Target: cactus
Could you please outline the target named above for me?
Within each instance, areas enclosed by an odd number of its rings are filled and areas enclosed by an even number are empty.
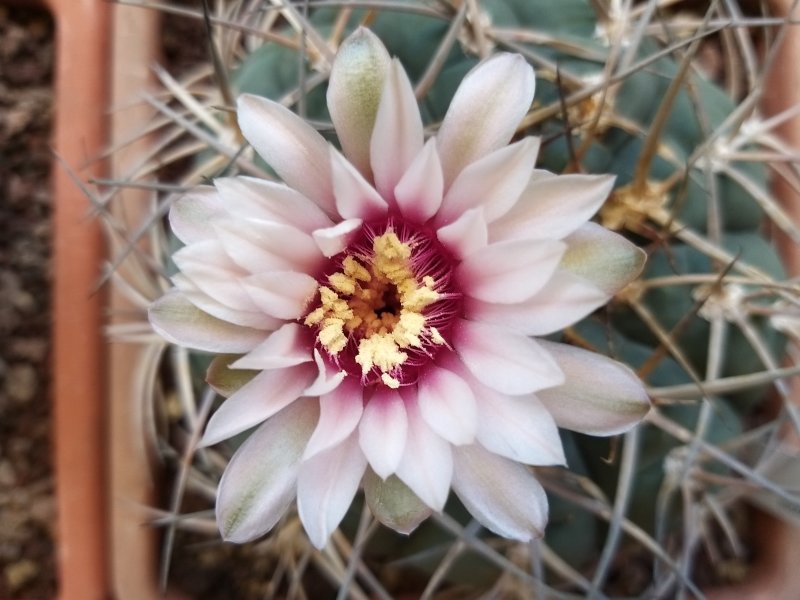
[[[316,597],[341,590],[354,596],[549,597],[567,593],[599,597],[698,594],[700,587],[733,581],[747,570],[742,539],[748,536],[743,500],[751,499],[785,518],[797,518],[800,496],[782,481],[780,426],[799,428],[800,419],[787,399],[786,376],[797,369],[780,369],[792,320],[782,316],[795,301],[797,287],[786,279],[778,253],[765,234],[765,223],[798,242],[800,234],[768,191],[770,161],[796,184],[799,174],[783,162],[769,122],[761,120],[755,107],[764,84],[751,64],[756,53],[750,36],[764,28],[758,17],[742,17],[734,3],[713,3],[706,14],[676,11],[655,1],[641,4],[561,0],[557,7],[545,0],[324,2],[319,7],[277,2],[259,4],[242,1],[219,2],[211,15],[215,61],[179,80],[158,71],[170,99],[151,95],[159,140],[139,171],[118,186],[146,178],[160,166],[190,156],[177,188],[162,185],[152,224],[160,242],[154,262],[167,262],[176,241],[160,228],[159,218],[179,191],[228,173],[272,175],[243,143],[229,106],[238,93],[249,92],[284,102],[327,134],[332,131],[323,96],[332,58],[339,42],[358,25],[368,25],[410,73],[428,129],[435,130],[465,72],[496,49],[519,52],[537,69],[536,101],[523,123],[525,133],[543,137],[538,167],[555,172],[615,173],[615,191],[596,219],[639,244],[650,255],[644,274],[618,294],[610,306],[561,334],[561,339],[625,361],[647,382],[656,406],[647,425],[610,441],[562,432],[570,469],[537,469],[552,504],[546,537],[527,546],[500,540],[480,530],[454,498],[440,514],[407,537],[373,525],[365,503],[357,500],[326,552],[317,552],[299,535],[296,517],[289,515],[267,539],[231,551],[230,596],[255,597],[284,590]],[[190,540],[214,540],[208,514],[227,449],[199,450],[189,466],[178,461],[211,398],[204,382],[209,357],[177,352],[170,364],[192,374],[193,386],[169,388],[156,412],[169,421],[159,445],[180,476],[168,511],[160,521],[175,543],[176,569],[210,551],[190,549]],[[714,75],[702,71],[702,51],[718,46],[730,62]],[[784,403],[776,416],[763,408],[765,394],[776,391]],[[236,388],[251,374],[226,370],[225,377]],[[166,285],[152,262],[142,261],[158,284]]]

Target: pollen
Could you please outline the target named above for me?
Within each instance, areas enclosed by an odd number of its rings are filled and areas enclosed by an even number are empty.
[[[400,373],[411,349],[422,349],[424,344],[443,344],[444,340],[439,332],[426,321],[425,310],[440,298],[435,279],[427,275],[417,280],[411,265],[413,248],[411,243],[401,241],[397,234],[390,228],[372,240],[371,253],[367,251],[350,253],[343,259],[339,270],[326,276],[324,283],[319,286],[319,303],[304,319],[304,325],[316,328],[318,343],[335,359],[348,347],[364,378],[374,372],[374,379],[395,390],[401,385]]]
[[[383,373],[381,377],[381,381],[388,387],[392,389],[397,389],[401,386],[399,380],[391,376],[387,373]]]

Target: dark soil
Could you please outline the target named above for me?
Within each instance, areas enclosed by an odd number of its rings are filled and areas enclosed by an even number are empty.
[[[49,176],[51,164],[50,137],[52,92],[53,24],[47,12],[0,6],[0,411],[0,583],[0,598],[49,598],[55,594],[54,526],[55,522],[50,434],[49,364],[50,354],[50,204]]]

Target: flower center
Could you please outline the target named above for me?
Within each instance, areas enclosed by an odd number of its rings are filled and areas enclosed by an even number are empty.
[[[360,376],[364,385],[381,382],[392,389],[414,382],[420,367],[430,362],[442,347],[448,347],[446,336],[454,319],[460,312],[461,294],[453,290],[452,260],[434,237],[400,222],[388,221],[379,226],[365,225],[355,241],[342,253],[332,260],[332,268],[321,279],[315,308],[304,318],[304,324],[317,330],[317,344],[339,368]]]

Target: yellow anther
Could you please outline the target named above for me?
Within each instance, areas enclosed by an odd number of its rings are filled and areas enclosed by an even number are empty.
[[[338,293],[349,295],[355,294],[356,286],[356,281],[352,278],[342,273],[334,273],[327,278],[329,282]]]
[[[415,311],[420,311],[434,302],[439,298],[439,294],[435,290],[424,287],[416,288],[403,296],[402,302],[404,309]]]
[[[325,319],[324,326],[319,330],[318,338],[325,348],[332,354],[336,354],[345,348],[347,343],[347,339],[343,332],[343,327],[344,323],[341,319],[331,318]]]
[[[371,276],[368,270],[359,263],[351,256],[348,256],[344,259],[343,264],[344,274],[354,279],[361,281],[368,282],[371,280]]]
[[[425,322],[424,316],[418,313],[404,310],[393,332],[395,340],[398,346],[402,348],[411,347],[420,347],[422,343],[419,337],[424,328]]]
[[[388,387],[392,389],[398,389],[400,386],[400,382],[395,378],[391,376],[387,373],[383,373],[381,377],[381,381]]]
[[[323,306],[328,305],[334,302],[339,299],[338,294],[331,289],[325,286],[320,286],[319,290],[320,292],[320,299]]]
[[[431,340],[437,344],[446,344],[445,340],[435,328],[427,328],[423,310],[439,299],[433,277],[425,276],[420,283],[415,277],[409,261],[412,251],[410,244],[403,243],[392,230],[373,239],[373,255],[366,267],[350,255],[343,260],[341,271],[327,276],[327,284],[319,287],[320,305],[305,317],[305,325],[318,327],[318,339],[328,352],[334,355],[342,351],[354,335],[359,339],[355,360],[364,375],[373,370],[379,371],[384,385],[396,390],[401,382],[392,373],[407,360],[408,354],[403,349],[423,347],[423,340]]]
[[[323,320],[325,316],[325,312],[323,308],[319,307],[307,315],[303,323],[308,326],[315,325],[319,324]]]
[[[382,334],[378,333],[363,339],[359,342],[358,353],[355,359],[357,363],[361,366],[363,375],[367,373],[373,368],[377,368],[382,372],[388,372],[404,362],[407,358],[407,354],[401,352],[390,334]]]

